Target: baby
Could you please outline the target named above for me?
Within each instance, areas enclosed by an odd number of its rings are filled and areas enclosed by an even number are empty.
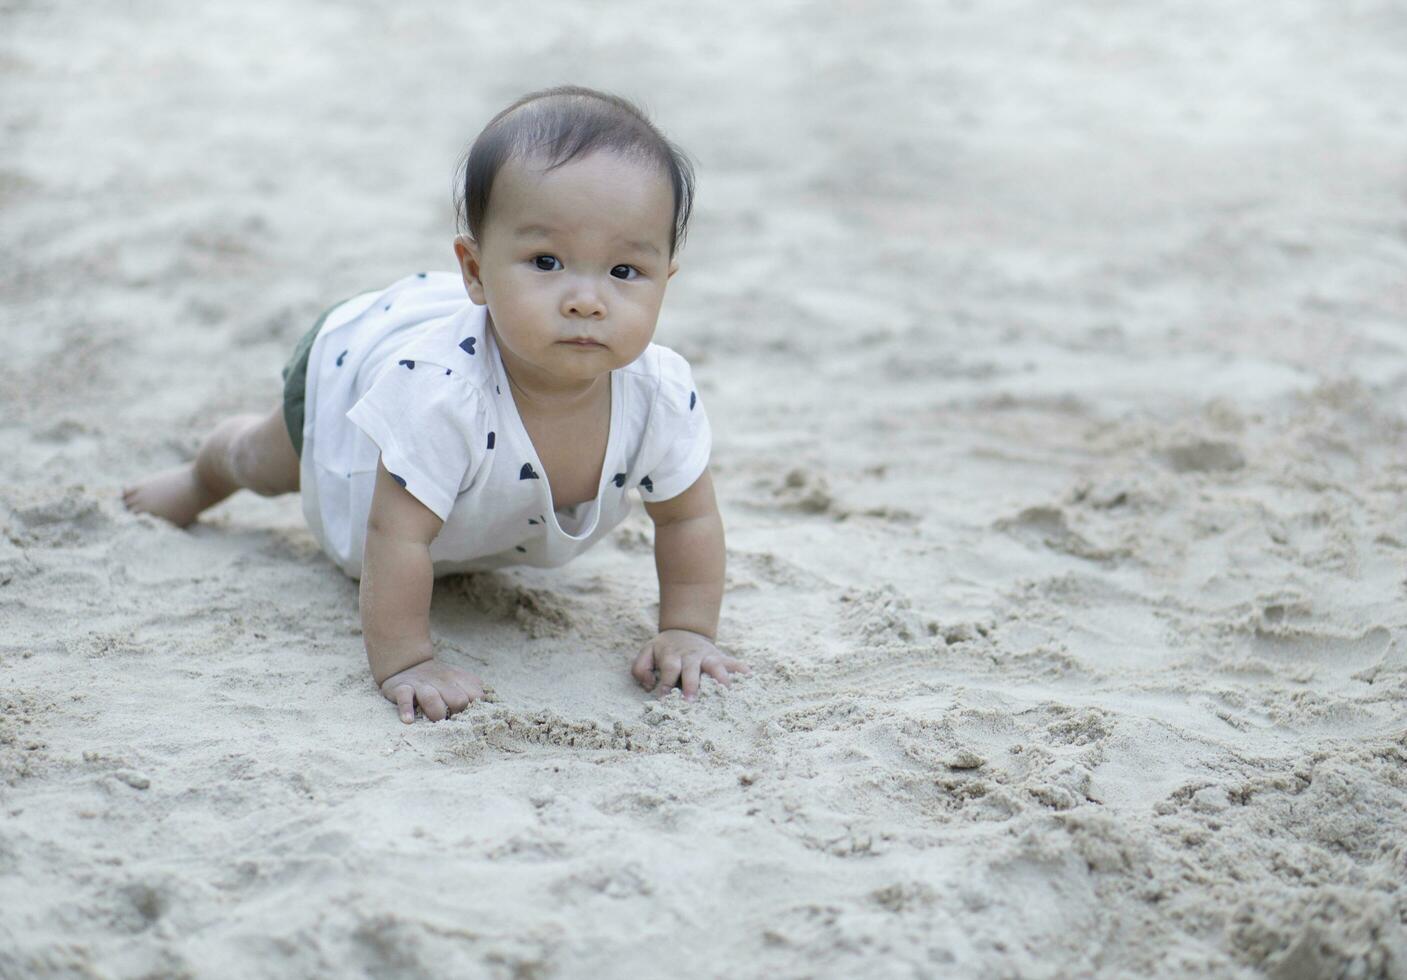
[[[435,576],[514,565],[559,566],[600,540],[627,515],[636,490],[653,522],[660,595],[658,633],[633,659],[632,674],[645,689],[695,698],[704,673],[723,684],[749,669],[714,645],[724,582],[724,534],[708,469],[711,430],[686,360],[651,341],[691,208],[694,178],[688,161],[631,102],[573,85],[526,94],[493,118],[475,140],[463,164],[462,228],[454,243],[459,272],[422,272],[339,303],[322,314],[284,367],[284,402],[268,414],[227,418],[209,434],[192,463],[154,475],[123,491],[126,506],[183,525],[242,487],[266,496],[299,491],[309,528],[331,559],[359,583],[364,639],[373,679],[407,724],[418,709],[433,722],[453,715],[484,695],[480,676],[434,658],[428,615]]]

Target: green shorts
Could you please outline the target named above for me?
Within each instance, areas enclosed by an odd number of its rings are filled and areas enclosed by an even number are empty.
[[[301,458],[305,412],[306,378],[310,350],[323,324],[330,313],[347,301],[342,300],[325,310],[310,329],[298,342],[289,360],[282,370],[284,384],[283,395],[283,415],[296,453]]]

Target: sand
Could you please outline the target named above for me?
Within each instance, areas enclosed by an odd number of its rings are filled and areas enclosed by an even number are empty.
[[[1407,10],[1390,0],[1216,3],[571,4],[498,4],[0,3],[0,393],[0,977],[1133,977],[1407,978],[1407,182]],[[404,726],[368,680],[354,588],[313,546],[295,498],[236,497],[184,532],[121,508],[122,484],[185,459],[221,416],[271,407],[287,350],[327,302],[425,268],[452,269],[451,171],[466,139],[518,93],[567,81],[638,97],[699,163],[699,206],[656,338],[690,358],[710,412],[730,565],[719,641],[755,670],[726,692],[708,680],[697,702],[646,696],[627,670],[656,613],[650,523],[640,507],[607,543],[569,566],[441,580],[432,622],[444,657],[482,674],[493,696],[448,723]]]

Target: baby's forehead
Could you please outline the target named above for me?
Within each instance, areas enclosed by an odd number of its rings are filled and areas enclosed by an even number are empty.
[[[616,224],[636,226],[643,231],[654,231],[663,218],[672,221],[673,188],[667,173],[658,162],[635,155],[627,155],[600,148],[556,166],[543,154],[513,155],[505,159],[491,190],[490,211],[497,212],[495,217],[548,225],[556,221],[568,223],[585,212],[604,208]]]

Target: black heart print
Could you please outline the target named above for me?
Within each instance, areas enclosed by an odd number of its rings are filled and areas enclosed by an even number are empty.
[[[535,479],[539,479],[539,475],[534,471],[530,463],[524,463],[520,471],[520,480]]]
[[[618,473],[612,478],[612,482],[619,488],[624,486],[626,475],[625,473]]]
[[[644,488],[646,492],[653,493],[653,486],[651,478],[647,475],[640,481],[640,485]]]
[[[398,364],[404,366],[412,371],[415,367],[415,361],[408,359],[403,359],[398,362]]]
[[[464,339],[459,344],[460,348],[470,355],[475,355],[475,350],[476,338],[471,336]]]

